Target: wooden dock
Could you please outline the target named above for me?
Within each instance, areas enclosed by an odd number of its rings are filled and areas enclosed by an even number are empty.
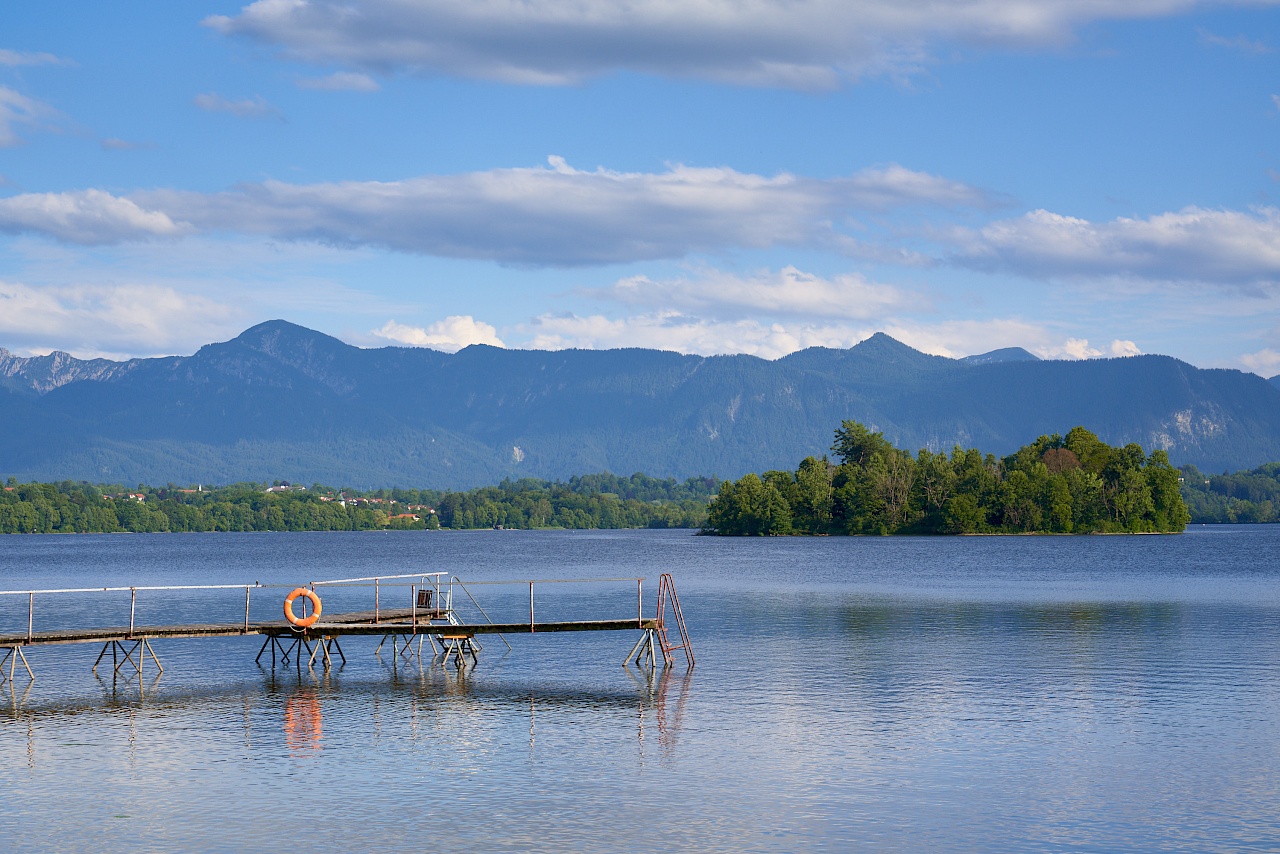
[[[244,624],[203,624],[94,628],[35,631],[29,636],[25,633],[0,634],[0,647],[119,642],[141,640],[224,637],[262,635],[312,640],[325,636],[411,634],[437,635],[444,634],[521,634],[553,632],[657,630],[657,622],[654,618],[523,623],[451,623],[447,621],[419,619],[414,623],[409,609],[382,610],[376,623],[373,611],[340,614],[302,630],[282,620]]]
[[[140,671],[148,654],[163,671],[150,640],[257,636],[265,637],[257,661],[270,648],[273,668],[279,653],[285,663],[300,663],[304,653],[312,664],[321,653],[325,668],[331,665],[330,648],[346,660],[337,639],[348,636],[382,636],[377,652],[389,638],[394,653],[406,656],[414,640],[420,656],[425,641],[444,650],[437,657],[463,667],[468,656],[475,662],[480,648],[476,635],[497,635],[506,643],[505,635],[607,631],[638,631],[642,635],[625,661],[654,667],[660,649],[664,666],[672,664],[672,651],[683,650],[691,668],[695,662],[670,574],[662,574],[654,617],[644,617],[639,579],[636,616],[619,619],[535,621],[534,584],[583,583],[618,579],[514,581],[529,588],[529,621],[493,623],[459,578],[442,582],[436,572],[429,584],[407,585],[418,608],[378,608],[379,593],[389,577],[313,582],[310,590],[297,587],[284,603],[290,620],[250,621],[250,594],[262,585],[207,585],[172,587],[90,588],[30,591],[0,591],[0,595],[25,596],[28,604],[26,632],[0,632],[0,682],[13,679],[18,661],[34,679],[23,650],[28,647],[68,644],[102,644],[94,669],[108,654],[117,672],[127,664]],[[136,625],[133,620],[138,593],[165,590],[194,591],[244,589],[243,621],[168,625]],[[130,592],[130,624],[110,627],[35,628],[34,596]],[[337,614],[322,614],[315,587],[371,581],[375,609]],[[452,607],[454,585],[470,598],[485,621],[463,621]],[[292,601],[299,596],[310,597],[322,619],[308,625],[292,611]],[[669,639],[664,618],[668,606],[679,630],[680,644]],[[476,582],[482,584],[514,582]]]

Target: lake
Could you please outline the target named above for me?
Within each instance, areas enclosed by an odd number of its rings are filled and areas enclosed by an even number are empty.
[[[123,851],[314,849],[359,850],[378,845],[447,851],[608,850],[712,851],[881,850],[1277,850],[1280,841],[1280,526],[1198,526],[1179,536],[741,539],[697,537],[686,531],[548,531],[0,536],[0,589],[193,584],[296,584],[321,579],[444,570],[466,580],[644,578],[645,612],[651,612],[659,572],[673,572],[698,662],[651,673],[621,663],[639,632],[517,635],[485,639],[478,666],[464,672],[374,649],[377,638],[345,638],[346,665],[331,670],[254,665],[260,637],[155,641],[163,675],[148,660],[141,675],[90,671],[98,646],[29,647],[36,679],[0,685],[0,809],[6,850]],[[635,581],[538,586],[538,620],[635,617]],[[242,619],[242,591],[139,593],[138,623]],[[128,593],[36,597],[36,626],[127,624]],[[527,587],[478,584],[467,588],[495,621],[528,619]],[[322,590],[326,612],[370,605],[367,589]],[[0,632],[26,629],[26,598],[0,597]],[[254,591],[254,618],[278,616],[285,589]]]

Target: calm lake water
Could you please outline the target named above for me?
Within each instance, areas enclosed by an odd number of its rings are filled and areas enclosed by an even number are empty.
[[[113,679],[108,668],[91,673],[96,646],[37,647],[26,651],[38,678],[0,685],[0,824],[5,851],[360,850],[375,846],[452,851],[599,850],[1280,850],[1280,526],[1208,527],[1179,536],[731,540],[657,531],[43,536],[0,536],[0,588],[239,583],[282,584],[389,573],[447,571],[469,580],[644,577],[647,614],[662,571],[674,573],[699,663],[654,674],[620,665],[639,632],[510,636],[511,651],[493,637],[467,673],[373,651],[377,638],[346,639],[347,665],[330,671],[254,665],[261,639],[168,640],[153,644],[166,669]],[[538,619],[634,617],[635,582],[538,587]],[[139,594],[138,623],[242,620],[244,592]],[[36,627],[128,623],[128,593],[36,599]],[[495,620],[528,618],[528,588],[477,585],[470,590]],[[0,632],[26,629],[26,598],[0,597]],[[368,590],[326,592],[325,611],[370,606]],[[255,592],[254,618],[277,616],[285,590]]]

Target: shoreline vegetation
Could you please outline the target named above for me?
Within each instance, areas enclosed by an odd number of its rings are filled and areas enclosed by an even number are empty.
[[[224,487],[149,487],[97,486],[81,482],[19,483],[12,477],[0,493],[0,533],[55,533],[415,530],[497,528],[700,528],[706,520],[706,506],[718,483],[713,478],[657,479],[639,473],[629,477],[597,474],[571,478],[567,483],[525,479],[460,492],[407,489],[360,490],[313,485],[240,483]]]
[[[832,451],[839,463],[809,456],[792,472],[771,471],[730,482],[709,477],[657,479],[638,473],[626,478],[602,472],[554,482],[529,478],[463,491],[403,489],[360,490],[313,485],[240,483],[217,487],[93,485],[85,482],[20,483],[10,476],[0,493],[0,533],[101,533],[134,532],[421,530],[501,528],[528,529],[682,528],[720,535],[1165,533],[1182,530],[1187,523],[1280,523],[1280,461],[1233,474],[1209,475],[1190,465],[1174,470],[1162,450],[1147,456],[1137,444],[1111,448],[1081,426],[1062,436],[1045,436],[1003,459],[956,447],[950,455],[922,450],[913,457],[856,422],[846,421],[836,432]]]
[[[795,472],[770,471],[723,483],[711,504],[705,533],[726,536],[824,535],[914,535],[1118,533],[1171,533],[1183,531],[1192,518],[1181,494],[1182,476],[1161,449],[1147,455],[1137,443],[1112,448],[1081,426],[1065,435],[1044,436],[1003,459],[957,446],[950,455],[922,449],[914,456],[857,422],[845,420],[836,431],[832,451],[838,462],[811,456],[804,459]]]

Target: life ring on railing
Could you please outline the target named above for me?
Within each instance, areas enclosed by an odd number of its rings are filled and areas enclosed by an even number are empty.
[[[307,628],[316,623],[322,612],[322,605],[319,596],[312,590],[300,587],[294,590],[285,598],[283,608],[285,617],[291,625],[301,628]],[[313,613],[309,616],[298,618],[293,611],[293,602],[300,597],[305,597],[310,600],[313,606]]]

